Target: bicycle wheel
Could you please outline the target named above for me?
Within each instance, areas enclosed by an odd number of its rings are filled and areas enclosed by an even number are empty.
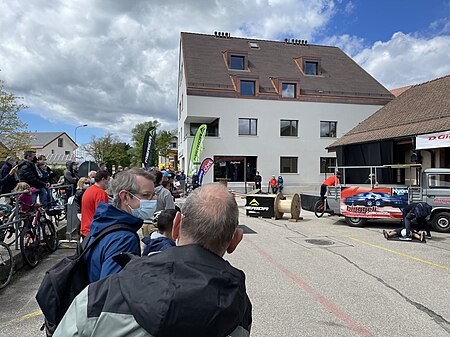
[[[20,235],[20,247],[23,258],[26,264],[33,268],[39,263],[39,240],[36,234],[28,225],[23,225]]]
[[[320,200],[317,201],[314,206],[314,212],[317,218],[318,216],[318,218],[322,217],[325,211],[325,201],[320,199]]]
[[[5,287],[9,284],[13,271],[14,262],[12,254],[10,249],[9,246],[2,242],[0,242],[0,289],[4,288]]]
[[[55,252],[58,247],[58,241],[55,227],[52,221],[44,217],[41,220],[41,227],[43,235],[44,242],[46,243],[47,247],[50,252]]]

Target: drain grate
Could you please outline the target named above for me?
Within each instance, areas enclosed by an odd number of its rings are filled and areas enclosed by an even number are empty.
[[[318,245],[323,246],[327,246],[334,245],[335,242],[331,241],[332,240],[316,239],[306,239],[305,241],[310,244]]]

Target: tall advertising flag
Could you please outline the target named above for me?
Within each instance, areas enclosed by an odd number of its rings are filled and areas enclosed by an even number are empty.
[[[194,170],[198,171],[198,167],[200,164],[200,157],[203,150],[203,142],[206,135],[207,125],[203,124],[199,126],[199,127],[194,138],[190,155],[188,171],[188,175],[192,177],[192,171]]]
[[[156,128],[154,127],[149,127],[147,131],[146,132],[143,144],[142,153],[142,168],[146,168],[150,167],[152,160],[152,154],[154,150],[155,146]]]
[[[202,185],[203,178],[212,166],[214,162],[211,158],[205,158],[202,162],[198,175],[199,181],[199,185]]]

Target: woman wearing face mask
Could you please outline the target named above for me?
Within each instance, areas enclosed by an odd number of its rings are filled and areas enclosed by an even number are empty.
[[[126,252],[140,255],[140,247],[139,238],[136,233],[142,226],[144,220],[152,218],[156,207],[156,200],[154,197],[154,177],[148,172],[142,169],[134,168],[129,170],[120,172],[113,181],[112,186],[112,191],[114,199],[114,204],[112,205],[101,202],[98,205],[92,222],[90,226],[90,234],[84,240],[92,240],[99,236],[102,231],[117,225],[119,228],[105,235],[95,247],[84,256],[88,269],[89,282],[94,282],[106,276],[120,271],[122,267],[113,260],[113,257],[121,253]]]

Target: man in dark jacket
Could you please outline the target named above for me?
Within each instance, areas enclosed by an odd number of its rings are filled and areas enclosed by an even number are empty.
[[[5,163],[2,168],[1,172],[0,181],[0,194],[11,193],[15,186],[17,185],[16,174],[18,167],[14,162],[12,157],[7,157]],[[11,202],[10,197],[1,197],[0,202],[2,204],[10,204]]]
[[[36,166],[37,160],[36,153],[33,151],[25,151],[24,156],[24,161],[19,164],[19,181],[28,183],[31,187],[35,187],[37,189],[45,188],[49,188],[51,184],[44,182],[41,170]],[[37,195],[33,194],[33,204],[36,200],[36,196]]]
[[[14,174],[10,174],[11,171],[15,165],[14,158],[9,156],[10,157],[7,157],[4,164],[1,169],[0,176],[0,180],[1,178],[3,182],[0,190],[0,194],[4,194],[9,193],[14,189],[17,184],[17,181]]]
[[[72,161],[67,161],[66,164],[66,169],[64,172],[64,185],[70,185],[72,186],[71,190],[69,187],[66,191],[66,197],[67,199],[71,197],[75,192],[77,184],[79,177],[75,169],[76,163]]]
[[[192,193],[187,199],[183,208],[183,217],[179,212],[175,217],[172,234],[178,245],[159,253],[131,260],[121,272],[90,285],[79,294],[72,304],[55,332],[54,337],[69,336],[106,336],[111,337],[132,336],[193,336],[200,337],[231,336],[249,336],[252,321],[251,304],[246,292],[244,273],[222,258],[225,252],[232,253],[242,239],[243,231],[237,227],[239,216],[238,207],[234,198],[222,184],[215,183],[203,186]]]
[[[431,213],[432,207],[423,201],[418,203],[412,203],[407,205],[402,211],[403,218],[402,221],[403,224],[406,229],[406,235],[400,237],[400,240],[404,240],[408,241],[412,240],[411,230],[412,224],[411,226],[411,221],[415,218],[417,222],[417,225],[424,228],[426,232],[426,239],[431,239],[431,236],[429,224],[427,218]]]

